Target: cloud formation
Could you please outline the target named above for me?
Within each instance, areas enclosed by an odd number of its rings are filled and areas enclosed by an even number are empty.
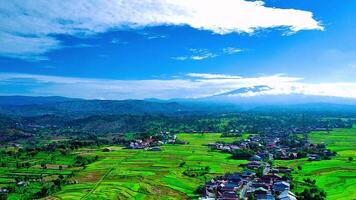
[[[130,99],[161,98],[165,99],[174,98],[196,98],[205,97],[228,92],[241,88],[245,88],[257,86],[263,86],[270,89],[241,94],[237,94],[242,97],[268,95],[284,95],[295,94],[323,96],[353,98],[356,99],[356,82],[322,83],[304,83],[302,78],[277,74],[269,76],[247,77],[243,77],[234,75],[218,74],[209,74],[191,73],[178,77],[170,79],[123,80],[97,79],[40,75],[28,74],[10,74],[2,73],[0,76],[0,95],[28,95],[45,96],[52,95],[93,99]],[[14,88],[18,90],[10,90]]]
[[[186,55],[182,56],[171,57],[171,59],[176,60],[182,61],[189,60],[194,60],[198,61],[199,60],[203,60],[216,57],[223,55],[232,55],[244,51],[238,48],[230,47],[226,47],[221,50],[216,52],[212,52],[207,49],[199,49],[193,48],[189,49],[189,51],[190,55]]]
[[[185,75],[188,77],[204,79],[239,79],[243,77],[234,75],[218,74],[202,73],[189,73]]]
[[[238,48],[230,47],[225,47],[227,48],[223,48],[222,52],[225,54],[231,55],[234,54],[242,52],[243,50]]]
[[[218,54],[211,52],[207,49],[200,49],[190,48],[189,51],[190,55],[181,56],[171,57],[171,59],[176,60],[182,61],[189,60],[204,60],[209,58],[213,58],[219,56]]]
[[[207,30],[219,34],[225,34],[235,32],[239,33],[243,32],[252,33],[256,30],[279,27],[285,27],[291,32],[296,32],[302,30],[323,30],[322,24],[313,18],[312,12],[293,9],[283,9],[266,7],[262,1],[232,0],[157,0],[153,1],[149,0],[41,0],[32,1],[12,0],[10,1],[0,1],[0,54],[4,56],[33,60],[40,59],[45,59],[44,54],[60,47],[60,41],[54,36],[63,34],[81,37],[100,33],[115,29],[135,29],[149,26],[170,25],[187,25],[198,30]]]

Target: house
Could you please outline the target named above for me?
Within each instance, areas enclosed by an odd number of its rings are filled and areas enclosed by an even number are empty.
[[[275,197],[270,193],[269,192],[266,196],[266,200],[275,200]]]
[[[277,198],[279,200],[297,200],[296,195],[293,193],[289,191],[285,191],[281,193]]]
[[[1,189],[0,187],[0,194],[3,193],[9,193],[9,190],[7,189]]]
[[[241,175],[241,177],[243,177],[245,179],[250,179],[250,180],[256,176],[256,173],[248,171],[244,171]]]
[[[230,150],[233,151],[240,149],[241,149],[239,146],[235,145],[230,145]]]
[[[289,155],[289,159],[297,159],[298,157],[298,153],[290,153]]]
[[[238,200],[237,196],[235,192],[224,192],[222,195],[221,199],[224,200]]]
[[[308,160],[311,161],[319,161],[321,159],[319,155],[317,154],[308,154]]]
[[[107,148],[102,149],[102,152],[111,152],[112,151],[111,148],[105,147]]]
[[[223,151],[227,151],[227,152],[231,151],[231,150],[230,146],[223,146],[222,149]]]
[[[277,182],[283,179],[282,178],[282,177],[277,174],[267,174],[263,176],[262,175],[261,180],[263,180],[265,182]]]
[[[216,198],[208,197],[200,197],[199,200],[216,200]]]
[[[130,142],[130,143],[128,147],[130,149],[143,149],[149,146],[154,142],[152,141],[154,140],[150,139],[145,141],[141,140],[137,140]]]
[[[206,183],[205,188],[205,193],[207,197],[214,198],[214,200],[216,196],[216,192],[215,192],[218,186],[215,182],[208,182],[210,183]]]
[[[262,166],[264,165],[260,162],[258,161],[252,161],[246,164],[240,164],[241,167],[245,167],[251,169],[257,169],[261,167]]]
[[[241,174],[239,173],[236,173],[232,174],[227,174],[225,175],[225,179],[229,181],[229,182],[238,183],[242,180]]]
[[[14,147],[17,148],[22,148],[21,144],[20,144],[15,143],[11,145]]]
[[[332,152],[328,150],[324,150],[323,153],[323,155],[327,157],[333,156],[336,155]]]
[[[26,181],[19,181],[18,183],[17,181],[17,186],[27,186],[28,184],[28,182]]]
[[[223,188],[221,190],[224,192],[235,192],[239,187],[239,185],[235,183],[230,183],[232,182],[225,184]]]
[[[248,160],[253,161],[262,161],[262,158],[260,156],[256,155],[253,156]]]
[[[276,192],[280,192],[289,191],[290,189],[290,184],[284,181],[281,181],[274,183],[273,187],[273,191]]]
[[[271,189],[270,188],[269,185],[263,182],[256,182],[252,184],[252,187],[257,188],[263,188],[267,190]]]
[[[146,149],[146,150],[151,151],[161,151],[161,148],[157,146],[153,147],[151,147]]]
[[[289,173],[293,170],[292,169],[285,167],[277,167],[272,170],[273,171],[277,173]]]
[[[258,199],[267,199],[268,190],[264,188],[260,187],[258,188],[257,188],[254,190],[254,194],[257,200]]]
[[[268,142],[266,146],[266,148],[272,148],[276,147],[276,143],[274,142]]]

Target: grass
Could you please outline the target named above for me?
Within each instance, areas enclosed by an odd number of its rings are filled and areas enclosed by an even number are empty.
[[[43,183],[54,180],[60,175],[66,176],[72,174],[73,171],[79,171],[80,169],[74,167],[70,168],[67,168],[68,165],[72,165],[74,162],[75,155],[71,154],[64,156],[57,152],[53,153],[48,153],[40,152],[33,157],[29,157],[22,155],[20,159],[16,159],[10,156],[0,157],[1,162],[7,165],[0,167],[0,188],[3,187],[10,186],[15,187],[16,183],[15,178],[25,178],[27,177],[33,179],[41,180],[41,177],[43,177]],[[15,192],[12,192],[8,197],[9,200],[16,199],[28,199],[35,193],[40,191],[42,184],[38,181],[32,181],[25,187],[17,187]],[[32,165],[28,168],[17,168],[16,165],[17,162],[21,163],[21,161],[29,162]],[[41,168],[41,163],[49,163],[51,159],[53,164],[47,166],[46,170]],[[62,170],[59,170],[59,165],[64,166]]]
[[[230,142],[236,138],[221,138],[219,134],[179,134],[178,139],[190,142],[186,145],[164,145],[161,152],[155,152],[140,150],[128,150],[115,147],[115,151],[104,153],[99,150],[91,151],[92,153],[100,156],[99,161],[88,165],[86,169],[76,174],[74,178],[78,180],[80,184],[69,185],[65,185],[62,190],[53,196],[53,198],[64,199],[170,199],[188,199],[198,197],[193,193],[200,185],[204,184],[204,177],[189,177],[182,174],[188,167],[193,168],[210,167],[210,172],[206,174],[207,178],[226,173],[241,170],[238,165],[246,161],[233,160],[229,159],[229,154],[209,151],[208,147],[203,145],[217,141],[223,141]],[[179,166],[182,162],[186,163],[180,168]]]
[[[102,152],[100,148],[83,148],[67,156],[56,155],[56,164],[70,165],[77,154],[92,156],[97,155],[101,158],[97,161],[89,165],[83,170],[77,171],[72,179],[78,180],[79,184],[64,185],[61,191],[47,199],[93,199],[97,200],[104,199],[188,199],[198,197],[193,193],[200,185],[204,184],[204,176],[196,177],[189,177],[182,174],[189,168],[194,169],[209,166],[209,173],[205,175],[207,179],[228,172],[241,171],[239,164],[247,161],[229,159],[229,154],[211,151],[204,144],[219,141],[231,142],[237,138],[221,138],[219,134],[179,134],[178,139],[190,142],[186,145],[162,145],[162,151],[158,152],[139,150],[130,150],[115,146],[110,147],[113,152]],[[327,192],[327,199],[333,200],[356,199],[356,161],[348,162],[348,157],[356,157],[356,127],[349,129],[338,129],[331,132],[315,132],[310,134],[310,138],[313,143],[325,142],[328,147],[339,154],[330,160],[311,162],[304,159],[288,161],[275,161],[276,164],[295,168],[293,175],[295,182],[295,192],[302,191],[305,187],[304,178],[316,179],[318,186]],[[72,169],[64,169],[60,172],[53,169],[42,170],[37,166],[44,160],[49,159],[49,155],[40,153],[32,159],[33,165],[30,169],[18,169],[0,168],[0,185],[14,180],[8,175],[21,174],[36,174],[45,173],[49,175],[76,171]],[[21,199],[20,193],[16,193],[9,199]],[[32,184],[30,190],[38,190],[39,186]],[[296,170],[297,166],[302,166],[302,170]],[[183,167],[178,167],[184,162]]]
[[[352,200],[356,199],[356,161],[349,162],[347,157],[355,157],[356,153],[356,126],[351,129],[337,129],[328,133],[326,132],[314,132],[310,134],[310,140],[314,143],[319,143],[323,142],[332,150],[337,152],[337,156],[329,160],[316,161],[312,162],[305,159],[289,161],[278,161],[277,164],[290,166],[295,168],[298,166],[302,166],[302,170],[295,170],[293,176],[296,181],[296,187],[295,191],[300,191],[304,189],[303,184],[303,179],[308,178],[315,179],[318,187],[326,191],[327,195],[327,199],[334,200]]]

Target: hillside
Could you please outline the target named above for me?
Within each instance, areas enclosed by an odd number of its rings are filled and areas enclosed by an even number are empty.
[[[19,105],[0,105],[0,113],[7,115],[27,116],[46,115],[74,115],[78,116],[85,115],[102,115],[113,114],[117,115],[124,114],[134,114],[138,115],[147,113],[154,114],[170,114],[188,111],[188,109],[181,105],[177,103],[161,103],[151,102],[139,100],[124,100],[120,101],[102,100],[77,100],[75,101],[52,102],[48,103]]]
[[[251,111],[256,112],[332,112],[345,113],[356,113],[356,105],[345,102],[335,103],[332,101],[322,101],[326,98],[317,100],[317,97],[307,97],[316,101],[305,100],[306,98],[299,96],[290,96],[289,102],[287,97],[279,98],[278,96],[266,98],[265,101],[259,101],[265,97],[246,97],[236,96],[240,92],[245,93],[251,90],[247,88],[239,91],[234,91],[233,97],[231,92],[216,96],[198,99],[183,99],[161,100],[93,100],[73,99],[62,97],[26,97],[22,96],[0,97],[0,114],[16,116],[31,116],[52,115],[78,117],[97,115],[123,115],[127,114],[136,115],[150,114],[175,115],[190,115],[216,113],[226,113]],[[261,90],[261,88],[252,88],[252,90]]]

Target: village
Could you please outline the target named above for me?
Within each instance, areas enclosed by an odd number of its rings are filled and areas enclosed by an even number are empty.
[[[162,131],[152,136],[147,137],[149,138],[143,139],[138,139],[131,141],[130,142],[126,144],[126,148],[131,149],[144,149],[150,151],[160,151],[160,145],[167,144],[186,144],[186,142],[184,141],[177,140],[177,135],[166,131]]]
[[[331,155],[335,157],[336,153],[326,149],[325,144],[312,144],[304,137],[298,137],[294,134],[276,134],[274,137],[269,134],[253,135],[249,135],[247,139],[238,140],[232,143],[217,142],[208,144],[210,149],[232,154],[232,158],[237,159],[249,159],[248,163],[239,165],[244,168],[244,172],[237,172],[214,178],[205,184],[203,193],[201,198],[206,200],[213,199],[235,200],[240,199],[275,200],[297,200],[296,195],[291,192],[292,181],[290,175],[292,169],[282,166],[272,167],[273,159],[286,160],[297,159],[302,158],[306,158],[310,161],[318,161],[324,159],[330,159]]]
[[[246,139],[238,140],[231,143],[218,142],[207,144],[213,150],[217,150],[223,152],[232,154],[232,157],[236,159],[248,159],[251,161],[264,161],[266,162],[274,160],[272,159],[281,160],[288,160],[304,158],[308,158],[308,160],[313,161],[330,159],[331,156],[335,156],[337,154],[326,148],[325,143],[316,144],[310,143],[305,137],[301,137],[295,134],[287,135],[278,135],[273,136],[259,135],[251,135]]]
[[[265,163],[254,161],[246,165],[247,168],[252,169],[260,169],[262,166],[264,171],[255,173],[250,170],[246,170],[242,172],[237,172],[213,178],[213,179],[205,184],[203,194],[200,200],[213,200],[217,199],[230,200],[247,199],[272,200],[276,199],[281,200],[296,200],[296,195],[291,192],[291,180],[286,176],[282,176],[278,174],[286,174],[291,172],[291,169],[287,168],[279,167],[271,169],[269,165]]]

